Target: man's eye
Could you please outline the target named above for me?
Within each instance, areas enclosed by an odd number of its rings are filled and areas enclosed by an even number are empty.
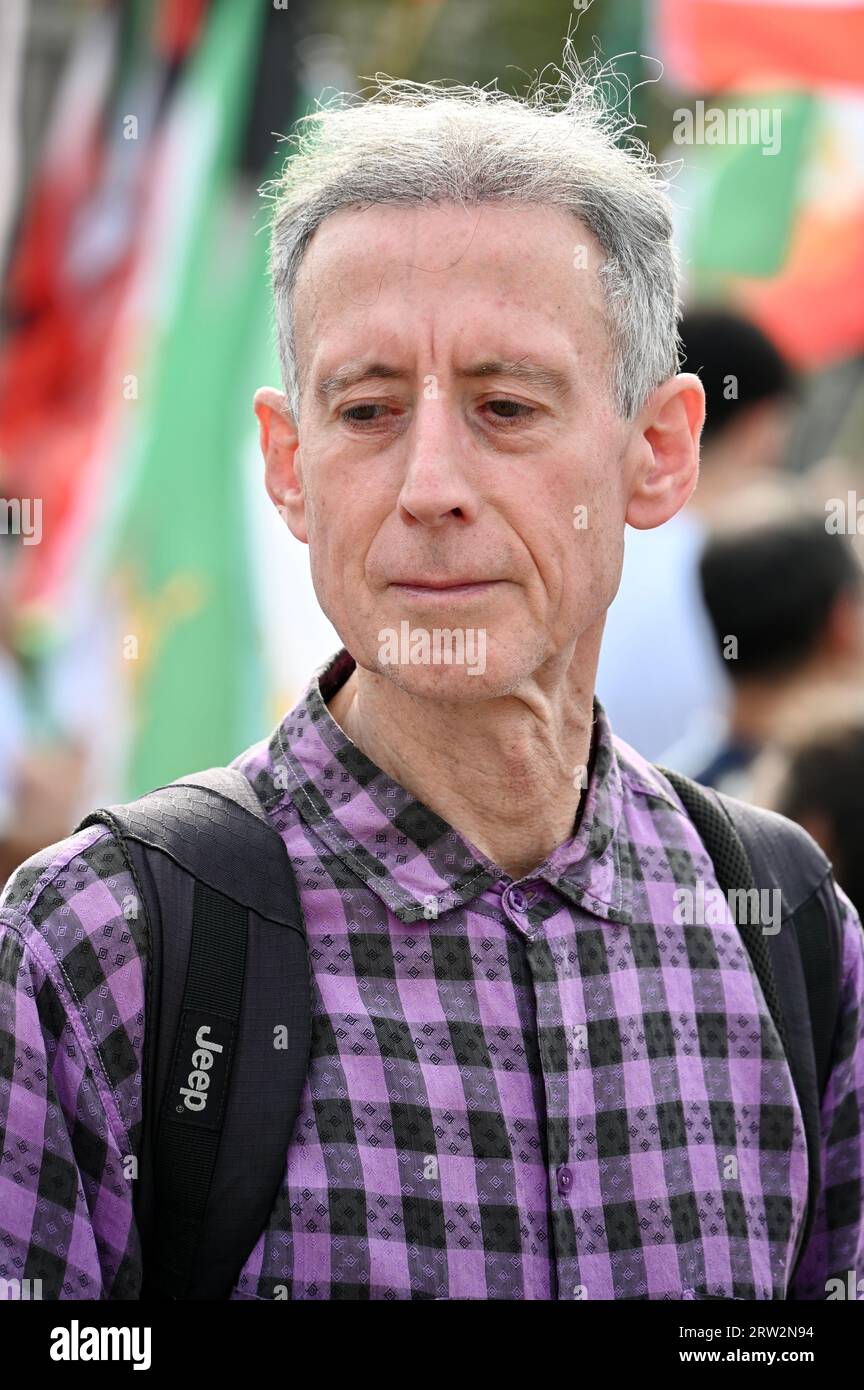
[[[340,410],[340,418],[344,423],[358,425],[373,423],[382,417],[374,412],[387,410],[386,404],[371,403],[362,403]]]
[[[522,419],[528,419],[536,413],[535,408],[509,398],[500,398],[486,401],[483,407],[492,411],[495,419],[505,423]]]

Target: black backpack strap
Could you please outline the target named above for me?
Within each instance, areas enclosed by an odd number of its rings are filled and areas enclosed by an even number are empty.
[[[842,925],[830,861],[802,827],[782,816],[717,793],[747,850],[758,886],[780,889],[783,906],[780,930],[768,939],[774,973],[787,1022],[786,1051],[802,1111],[808,1147],[808,1206],[790,1279],[791,1284],[812,1232],[821,1185],[821,1104],[830,1071],[840,1011],[842,960]]]
[[[750,955],[786,1053],[802,1113],[808,1152],[808,1206],[790,1282],[810,1238],[821,1184],[820,1133],[821,1100],[830,1069],[834,1037],[839,1015],[842,927],[829,860],[803,828],[784,817],[697,784],[681,774],[662,767],[661,771],[678,793],[713,862],[721,890],[780,890],[782,905],[779,930],[765,937],[757,923],[738,923],[742,939]]]
[[[748,854],[725,805],[715,793],[677,772],[663,768],[658,768],[677,792],[713,863],[719,886],[725,895],[732,889],[749,891],[757,887]],[[771,1016],[785,1049],[787,1044],[786,1031],[786,1011],[781,1008],[767,939],[762,933],[759,923],[747,920],[737,923],[741,937],[761,986]]]
[[[782,816],[717,793],[746,848],[757,884],[780,889],[783,904],[782,925],[792,924],[793,932],[782,930],[768,940],[782,1001],[786,996],[780,981],[780,968],[796,947],[805,985],[805,1003],[813,1049],[817,1089],[821,1100],[828,1079],[840,1009],[842,962],[842,923],[830,861],[809,834],[794,822]]]
[[[219,768],[178,780],[131,803],[95,811],[81,824],[105,823],[114,832],[133,875],[149,935],[143,1105],[135,1209],[144,1262],[143,1297],[227,1298],[265,1225],[279,1191],[308,1066],[311,1006],[306,936],[295,880],[283,841],[268,820],[246,777],[236,769]]]

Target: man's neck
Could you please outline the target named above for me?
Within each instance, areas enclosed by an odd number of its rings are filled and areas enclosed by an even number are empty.
[[[357,667],[327,705],[331,716],[368,758],[516,880],[539,867],[554,850],[572,836],[583,787],[590,753],[593,716],[593,681],[581,688],[569,677],[550,694],[533,683],[527,692],[473,704],[446,705],[407,694],[386,678]]]

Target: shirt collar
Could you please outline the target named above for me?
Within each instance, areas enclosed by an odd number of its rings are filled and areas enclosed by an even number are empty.
[[[301,699],[276,728],[268,746],[275,796],[268,799],[268,810],[278,825],[285,800],[293,803],[306,825],[334,856],[364,881],[402,922],[428,920],[468,902],[493,884],[510,881],[501,868],[375,764],[346,735],[327,710],[327,703],[355,668],[355,661],[343,647],[314,674]],[[624,923],[632,921],[623,890],[630,876],[627,838],[617,834],[625,795],[614,742],[603,707],[595,699],[591,759],[583,811],[577,833],[557,848],[539,868],[522,878],[545,882],[572,903],[600,917]]]

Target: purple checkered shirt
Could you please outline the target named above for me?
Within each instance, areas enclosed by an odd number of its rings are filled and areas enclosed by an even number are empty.
[[[821,1120],[824,1181],[814,1231],[794,1286],[788,1286],[808,1189],[802,1117],[776,1031],[732,918],[715,925],[676,926],[675,891],[682,886],[717,887],[711,863],[669,782],[610,732],[602,707],[596,705],[592,769],[577,832],[517,883],[356,749],[324,705],[354,667],[344,650],[322,669],[273,735],[234,761],[254,785],[293,862],[307,926],[313,985],[313,1034],[307,1078],[278,1199],[239,1276],[232,1298],[548,1299],[823,1298],[828,1275],[852,1269],[861,1278],[864,1063],[864,953],[859,919],[841,891],[844,937],[841,1015]],[[146,934],[130,905],[136,892],[109,831],[96,825],[27,860],[9,882],[0,905],[0,1277],[41,1279],[43,1298],[136,1298],[143,1277],[130,1176],[140,1137]]]

